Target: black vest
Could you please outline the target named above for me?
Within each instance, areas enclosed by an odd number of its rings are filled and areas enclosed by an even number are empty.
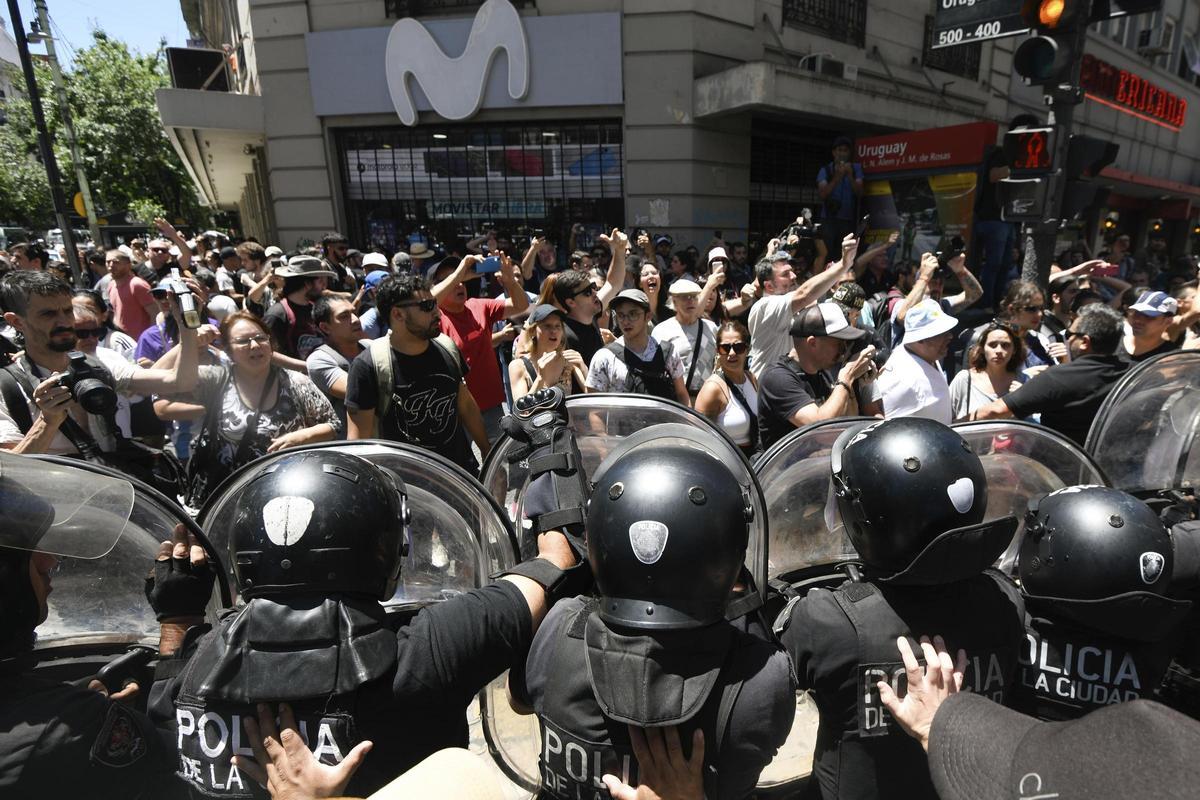
[[[1177,639],[1150,643],[1125,640],[1031,614],[1020,654],[1020,683],[1016,707],[1025,713],[1047,720],[1069,720],[1110,704],[1140,699],[1158,699],[1155,694],[1166,673]]]
[[[597,608],[593,599],[567,619],[550,660],[544,694],[534,700],[542,735],[539,765],[542,787],[539,797],[543,800],[599,800],[611,797],[600,778],[605,774],[613,774],[632,786],[637,784],[637,762],[632,750],[626,724],[606,718],[598,706],[588,676],[584,630],[587,617]],[[745,674],[745,669],[738,669],[739,651],[746,652],[750,634],[739,634],[715,687],[698,713],[679,727],[680,739],[689,757],[692,734],[697,727],[703,728],[706,743],[705,754],[705,796],[714,800],[719,797],[717,765],[730,714],[743,682],[731,676]]]
[[[885,679],[902,698],[906,690],[906,675],[895,640],[901,636],[941,635],[953,654],[961,647],[969,654],[962,690],[973,691],[1003,704],[1015,684],[1024,608],[1017,588],[1002,574],[990,569],[983,574],[953,584],[929,587],[910,587],[848,582],[832,592],[834,601],[854,630],[858,651],[852,667],[852,680],[837,680],[840,676],[816,676],[815,686],[836,682],[841,688],[831,697],[819,690],[814,695],[821,717],[813,768],[825,798],[936,798],[924,753],[918,743],[902,731],[881,702],[876,683]]]

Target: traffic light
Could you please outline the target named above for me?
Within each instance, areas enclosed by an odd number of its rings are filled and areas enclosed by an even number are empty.
[[[1094,180],[1103,169],[1115,161],[1120,147],[1117,143],[1089,136],[1076,134],[1070,137],[1064,173],[1065,182],[1060,219],[1072,220],[1096,205],[1101,204],[1107,199],[1107,190]]]
[[[1054,167],[1054,153],[1055,131],[1049,127],[1021,127],[1005,132],[1002,147],[1011,175],[1000,182],[999,191],[1002,219],[1012,222],[1039,222],[1052,215],[1047,213],[1046,205],[1049,198]]]
[[[1036,34],[1020,43],[1013,55],[1014,69],[1028,86],[1050,86],[1071,82],[1072,69],[1083,53],[1075,51],[1075,34],[1079,26],[1087,24],[1087,15],[1083,13],[1083,5],[1077,0],[1027,0],[1022,10],[1022,18]]]

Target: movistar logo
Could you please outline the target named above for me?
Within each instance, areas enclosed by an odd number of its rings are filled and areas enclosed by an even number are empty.
[[[439,47],[425,27],[413,18],[400,19],[391,29],[386,48],[386,76],[391,98],[401,121],[410,126],[417,122],[417,112],[406,81],[410,75],[421,87],[436,112],[447,119],[460,120],[473,116],[481,105],[491,63],[502,49],[508,57],[508,93],[515,101],[524,98],[529,87],[529,66],[527,42],[519,14],[508,0],[486,0],[476,13],[465,49],[459,57],[451,58]]]

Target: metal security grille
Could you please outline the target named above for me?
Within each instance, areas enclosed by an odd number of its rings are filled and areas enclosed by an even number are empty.
[[[929,15],[925,16],[924,45],[922,60],[924,66],[973,80],[978,80],[982,46],[981,41],[936,49],[932,49],[933,37],[933,17]]]
[[[751,154],[750,217],[749,221],[750,239],[763,245],[796,218],[806,206],[816,218],[821,216],[820,201],[815,183],[820,169],[831,161],[831,145],[839,132],[787,125],[775,120],[755,118],[752,125]]]
[[[816,31],[829,38],[863,47],[865,43],[867,0],[783,0],[783,24]]]
[[[341,129],[337,134],[344,195],[352,240],[391,250],[409,233],[423,226],[434,229],[440,239],[476,235],[489,226],[520,233],[542,228],[564,243],[573,222],[621,225],[623,218],[623,151],[621,122],[616,119],[553,124],[511,124],[402,128]]]
[[[482,0],[385,0],[385,13],[388,18],[399,18],[463,11],[471,11],[477,9],[482,4]],[[519,8],[534,5],[534,0],[510,0],[514,6]]]

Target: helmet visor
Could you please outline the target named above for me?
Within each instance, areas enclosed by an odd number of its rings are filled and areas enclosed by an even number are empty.
[[[134,489],[129,481],[90,472],[25,456],[0,452],[0,547],[87,559],[96,559],[108,554],[126,528],[134,503]]]

